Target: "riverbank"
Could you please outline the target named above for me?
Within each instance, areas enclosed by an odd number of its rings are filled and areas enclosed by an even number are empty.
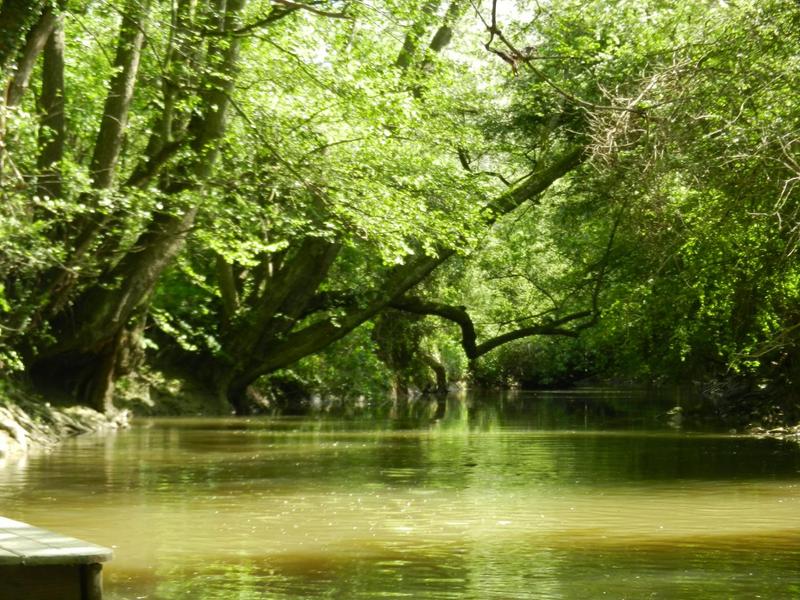
[[[56,445],[67,438],[82,434],[108,431],[128,427],[131,413],[124,410],[106,414],[102,414],[92,409],[80,406],[60,407],[54,406],[35,394],[15,388],[4,387],[0,392],[0,461],[13,460],[34,451],[46,450]]]
[[[685,398],[678,416],[684,426],[688,427],[721,426],[741,434],[774,438],[800,440],[800,395],[795,385],[788,385],[783,382],[762,382],[733,377],[696,385],[695,393]]]
[[[67,398],[44,397],[17,383],[0,383],[0,460],[25,454],[33,449],[47,449],[72,436],[125,428],[132,417],[183,416],[226,416],[231,410],[206,386],[185,372],[148,369],[124,379],[117,387],[116,405],[119,409],[107,415],[83,406],[68,406]],[[673,428],[691,430],[724,430],[746,436],[778,438],[800,442],[800,403],[794,390],[769,386],[753,387],[729,385],[675,388],[677,406],[662,415]],[[256,414],[295,414],[318,410],[329,412],[330,407],[348,405],[348,400],[299,395],[291,398],[269,389],[262,389],[254,400],[253,409]],[[664,391],[654,387],[652,394],[660,395]]]

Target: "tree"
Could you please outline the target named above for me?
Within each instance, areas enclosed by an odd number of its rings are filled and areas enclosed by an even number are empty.
[[[703,23],[698,42],[684,46],[674,60],[681,68],[657,88],[662,98],[647,146],[629,156],[624,183],[639,199],[633,206],[632,219],[623,236],[635,252],[627,262],[605,330],[606,343],[618,345],[623,338],[631,353],[621,353],[616,368],[638,371],[656,377],[704,379],[734,374],[773,378],[792,372],[796,350],[797,298],[795,264],[789,257],[796,247],[796,195],[792,184],[797,172],[789,158],[798,111],[786,94],[796,80],[795,56],[797,8],[789,2],[751,3],[715,12]]]
[[[794,107],[773,108],[794,80],[791,43],[796,16],[783,1],[765,6],[710,7],[700,1],[677,6],[626,1],[581,3],[565,0],[504,15],[496,1],[479,12],[462,2],[394,3],[388,13],[361,4],[176,0],[174,4],[127,0],[115,15],[90,2],[83,14],[71,9],[38,11],[18,37],[12,86],[16,104],[5,106],[7,168],[0,174],[6,205],[0,249],[3,361],[20,366],[40,385],[54,379],[84,402],[108,408],[116,380],[141,362],[145,344],[161,344],[161,356],[181,354],[239,413],[247,410],[246,389],[257,380],[327,349],[352,332],[403,312],[430,328],[434,318],[450,321],[467,359],[476,360],[507,343],[536,336],[587,337],[598,357],[636,312],[656,328],[691,331],[689,346],[699,350],[704,325],[726,313],[699,299],[730,307],[738,328],[728,339],[720,326],[704,357],[743,356],[771,342],[752,333],[759,327],[786,349],[795,307],[790,260],[794,227],[771,239],[766,224],[751,241],[773,258],[748,262],[739,251],[748,217],[721,224],[748,185],[750,206],[764,211],[778,180],[790,198],[794,180],[792,127],[781,128],[780,143],[759,146],[754,130],[794,119]],[[747,109],[737,118],[730,79],[743,65],[741,54],[759,66],[742,79],[749,85]],[[691,253],[696,248],[742,259],[734,276]],[[778,280],[784,285],[755,320],[749,316],[758,293]],[[662,241],[683,258],[664,269],[657,264]],[[731,177],[720,156],[751,168],[747,177]],[[710,135],[706,114],[724,125],[725,136]],[[675,227],[688,210],[703,227]],[[427,337],[409,336],[421,361]],[[770,81],[766,71],[785,62],[785,76]],[[740,160],[735,139],[747,139],[748,160]],[[677,313],[688,306],[699,323],[690,325]],[[662,296],[643,309],[640,293]],[[777,214],[787,223],[793,211],[785,202]],[[742,25],[756,14],[759,25],[752,34]],[[733,50],[708,40],[735,39]],[[695,280],[687,294],[674,281]],[[712,291],[709,281],[731,283]],[[81,62],[69,57],[85,47]]]
[[[38,18],[44,4],[41,0],[7,0],[0,7],[0,70],[4,73],[15,58],[17,53],[23,45],[25,37]]]

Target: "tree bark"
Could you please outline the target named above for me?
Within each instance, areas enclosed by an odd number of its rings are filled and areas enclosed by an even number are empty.
[[[90,166],[94,189],[109,189],[113,182],[115,169],[119,156],[135,87],[149,9],[149,0],[130,0],[123,10],[123,14],[114,63],[114,75],[111,80],[103,111],[100,128],[98,133]]]
[[[253,355],[270,344],[273,335],[279,329],[284,331],[303,315],[319,284],[327,274],[340,248],[339,245],[320,238],[305,237],[281,266],[269,279],[263,293],[250,308],[248,318],[231,337],[227,345],[231,346],[231,351],[250,362]],[[282,320],[284,325],[277,325],[276,320]]]
[[[38,166],[40,171],[38,184],[40,192],[44,195],[56,198],[62,195],[61,163],[64,153],[66,127],[65,122],[64,57],[64,36],[62,18],[59,17],[45,46],[42,74],[42,84],[41,103],[42,115],[39,134],[39,149]]]
[[[6,92],[6,107],[13,107],[19,105],[27,88],[37,60],[56,26],[58,19],[51,8],[46,8],[36,24],[29,33],[15,72],[8,85]]]
[[[462,15],[466,7],[466,3],[461,0],[454,0],[450,3],[442,24],[437,30],[433,37],[429,46],[430,53],[439,53],[449,44],[452,39],[454,25]],[[425,63],[429,62],[426,56]]]
[[[9,61],[0,62],[0,85],[6,86],[5,91],[0,103],[0,176],[4,171],[6,159],[6,151],[4,141],[6,134],[6,109],[16,106],[20,103],[28,86],[34,67],[55,24],[55,17],[53,11],[48,7],[44,11],[28,33],[24,49],[12,77],[6,83],[5,78]],[[11,44],[16,34],[12,34],[11,30],[18,26],[26,26],[28,21],[23,18],[23,12],[13,13],[14,10],[24,11],[23,5],[42,7],[40,2],[24,2],[17,0],[3,3],[0,9],[0,56],[4,53],[7,44]],[[20,22],[14,21],[17,17],[22,18]],[[16,56],[16,49],[11,56]]]
[[[222,299],[222,312],[220,326],[221,331],[227,331],[238,309],[239,303],[238,291],[236,285],[232,265],[222,256],[217,253],[216,260],[216,271],[221,301]]]
[[[245,409],[242,401],[246,390],[253,380],[244,374],[256,364],[261,356],[271,353],[276,342],[293,329],[298,321],[308,314],[308,309],[320,284],[327,276],[341,247],[339,244],[320,238],[306,237],[268,281],[265,291],[259,298],[256,306],[251,306],[249,312],[228,335],[223,337],[223,346],[231,360],[219,365],[216,381],[221,396],[228,397],[238,413]]]
[[[447,372],[445,366],[431,354],[423,353],[422,358],[425,363],[434,373],[436,381],[435,392],[437,394],[446,394],[448,390]]]

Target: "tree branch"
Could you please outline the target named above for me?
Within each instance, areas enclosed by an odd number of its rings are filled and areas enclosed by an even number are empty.
[[[467,357],[471,360],[478,358],[499,346],[515,340],[536,335],[554,335],[576,337],[580,331],[596,323],[597,315],[594,310],[586,310],[575,312],[560,318],[547,321],[534,325],[522,328],[496,336],[478,344],[474,324],[465,307],[448,305],[440,302],[428,301],[415,297],[402,297],[390,303],[390,307],[415,314],[438,316],[457,324],[461,327],[462,339],[461,344]],[[568,329],[563,326],[590,317],[589,320],[577,324],[574,328]]]
[[[18,61],[16,72],[9,83],[6,93],[6,107],[18,106],[28,85],[38,57],[42,52],[48,39],[56,26],[58,18],[51,8],[46,7],[36,24],[28,34],[24,48]]]
[[[201,36],[212,37],[235,36],[243,36],[255,30],[273,23],[297,11],[299,8],[274,9],[265,17],[248,24],[242,26],[231,31],[226,31],[218,29],[206,29],[201,31]]]
[[[319,16],[322,16],[330,18],[343,19],[350,19],[352,18],[343,11],[338,12],[328,11],[316,8],[315,6],[308,4],[300,3],[289,0],[272,0],[273,3],[282,5],[288,9],[301,10],[305,10]]]
[[[457,150],[457,154],[462,168],[473,175],[484,175],[494,177],[498,179],[509,188],[513,184],[500,173],[492,171],[475,171],[472,167],[469,155],[466,149],[459,147]]]
[[[268,351],[261,355],[254,355],[251,364],[238,379],[240,385],[247,386],[259,376],[286,366],[301,358],[328,346],[380,312],[428,277],[439,266],[456,253],[455,248],[437,247],[434,255],[421,254],[408,258],[407,262],[392,269],[387,273],[381,284],[363,295],[352,309],[347,309],[344,315],[318,320],[300,329],[289,332],[280,340],[272,344]],[[533,200],[545,191],[556,181],[581,164],[585,156],[584,147],[580,146],[566,150],[547,166],[534,172],[515,188],[504,193],[488,206],[492,212],[485,225],[490,226],[501,216],[510,212],[527,201]],[[548,325],[554,327],[560,325],[557,321]]]
[[[272,0],[273,5],[280,5],[280,8],[273,8],[268,15],[251,23],[242,26],[230,31],[226,31],[215,29],[208,29],[203,31],[201,35],[210,37],[233,36],[241,36],[246,35],[255,30],[276,22],[300,10],[304,10],[323,17],[339,19],[353,19],[343,11],[340,12],[328,11],[317,8],[311,4],[300,3],[289,0]]]
[[[497,0],[492,0],[492,7],[491,24],[487,23],[476,7],[476,11],[490,36],[484,47],[487,51],[499,57],[505,62],[509,64],[514,74],[517,74],[519,64],[523,64],[546,84],[562,97],[587,110],[597,110],[626,112],[639,115],[644,114],[644,110],[634,107],[596,104],[576,96],[563,88],[532,63],[536,56],[527,48],[521,51],[512,44],[497,25]],[[507,52],[493,47],[492,44],[496,37],[507,50]]]

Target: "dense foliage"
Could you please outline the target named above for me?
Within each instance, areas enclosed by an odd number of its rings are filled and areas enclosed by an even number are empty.
[[[714,378],[733,373],[759,380],[797,382],[800,324],[798,248],[798,106],[794,92],[800,83],[800,10],[790,0],[669,2],[621,0],[375,2],[262,0],[131,0],[109,4],[85,0],[3,0],[0,15],[3,104],[0,108],[0,313],[0,370],[99,407],[110,407],[118,379],[143,369],[168,367],[200,379],[239,412],[245,411],[267,377],[276,385],[343,396],[401,388],[446,389],[448,380],[472,378],[491,384],[557,384],[593,375],[645,380]]]

